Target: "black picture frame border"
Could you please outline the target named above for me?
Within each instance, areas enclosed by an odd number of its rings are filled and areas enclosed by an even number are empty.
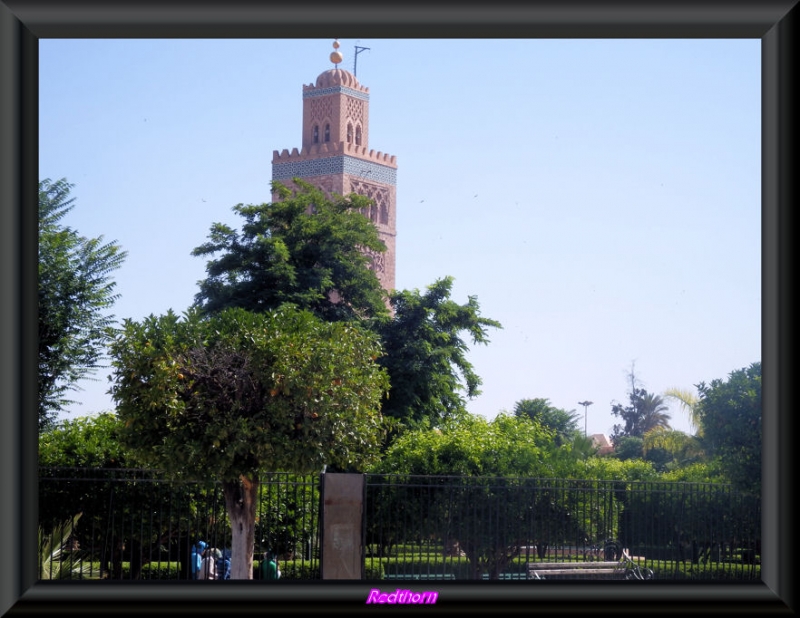
[[[37,432],[35,339],[36,335],[36,212],[38,176],[38,39],[43,38],[329,38],[369,37],[438,38],[760,38],[762,53],[762,207],[763,463],[762,582],[730,585],[650,582],[637,588],[612,582],[524,587],[513,582],[436,584],[440,601],[425,611],[556,613],[615,612],[794,613],[793,463],[795,427],[792,416],[793,271],[792,244],[797,140],[795,118],[797,2],[553,2],[538,2],[474,7],[415,3],[395,5],[293,3],[285,6],[244,2],[129,2],[0,0],[0,316],[0,475],[4,499],[0,500],[0,519],[10,553],[0,584],[0,614],[62,613],[109,614],[150,612],[236,613],[299,612],[349,613],[368,610],[366,595],[380,582],[288,582],[267,588],[248,581],[217,588],[162,582],[73,582],[35,582]]]

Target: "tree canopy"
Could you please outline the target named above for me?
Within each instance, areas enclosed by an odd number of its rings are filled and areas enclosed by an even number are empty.
[[[114,323],[113,316],[106,312],[119,296],[114,293],[115,284],[109,274],[121,266],[127,254],[114,242],[104,242],[103,237],[87,238],[62,223],[62,219],[74,206],[75,198],[70,198],[70,191],[75,186],[62,179],[54,181],[46,179],[39,182],[38,303],[38,417],[40,430],[52,424],[57,414],[74,401],[68,398],[69,391],[80,390],[79,381],[89,376],[99,367],[107,339],[107,328]]]
[[[385,295],[377,276],[371,269],[365,250],[381,253],[386,250],[375,226],[361,211],[371,203],[368,198],[355,194],[328,198],[322,191],[299,179],[294,179],[298,189],[294,191],[277,182],[272,185],[280,200],[258,205],[236,205],[232,209],[244,219],[241,232],[218,222],[212,226],[207,242],[194,249],[192,255],[211,258],[207,263],[207,279],[200,281],[195,304],[208,314],[229,307],[239,307],[255,312],[271,310],[288,303],[309,311],[328,322],[389,316]]]
[[[513,412],[516,417],[527,417],[540,423],[554,430],[556,445],[561,445],[572,442],[577,437],[581,435],[578,426],[579,415],[573,410],[569,411],[557,408],[550,404],[549,399],[543,398],[522,399],[516,402]]]
[[[554,432],[538,423],[504,414],[500,414],[490,421],[478,415],[468,414],[460,418],[447,423],[440,429],[420,428],[406,432],[397,439],[375,465],[370,468],[370,472],[390,474],[443,475],[539,476],[544,477],[558,476],[545,454],[553,443]]]
[[[671,417],[668,407],[661,396],[650,393],[643,388],[637,387],[637,380],[633,369],[631,369],[629,376],[631,388],[628,394],[630,404],[626,407],[619,403],[612,402],[612,415],[619,417],[624,421],[624,425],[616,424],[612,430],[611,440],[615,445],[622,437],[631,437],[642,438],[650,431],[656,428],[670,429],[669,421]]]
[[[425,419],[435,427],[446,420],[466,415],[466,400],[480,395],[481,380],[467,359],[468,346],[462,334],[467,334],[473,344],[488,344],[488,328],[502,328],[500,322],[481,316],[477,298],[471,295],[464,305],[450,299],[453,277],[445,277],[428,286],[425,292],[414,291],[395,291],[390,298],[394,314],[393,319],[381,323],[378,327],[385,355],[379,360],[390,376],[390,389],[383,403],[383,413],[411,426]]]
[[[210,476],[227,480],[265,468],[301,472],[321,470],[325,463],[349,464],[369,459],[383,429],[378,404],[387,384],[384,372],[375,362],[381,351],[375,336],[349,323],[325,323],[307,312],[287,308],[259,315],[240,309],[228,309],[209,317],[191,308],[181,318],[171,311],[162,316],[150,316],[140,323],[125,319],[120,333],[111,344],[114,383],[111,392],[124,425],[123,438],[153,465],[203,478]]]
[[[38,452],[39,466],[54,467],[118,468],[125,467],[134,467],[139,462],[133,462],[120,439],[119,433],[121,425],[116,415],[111,413],[104,413],[97,415],[67,420],[49,427],[39,433]]]
[[[726,380],[715,379],[708,383],[700,383],[697,387],[700,395],[698,415],[703,432],[704,444],[710,456],[719,460],[721,466],[732,482],[742,490],[761,494],[762,434],[761,362],[755,362],[747,367],[732,371]]]
[[[298,472],[321,471],[326,463],[345,467],[364,464],[376,455],[384,433],[379,401],[388,386],[385,371],[375,362],[381,351],[377,338],[354,323],[326,323],[309,312],[286,307],[279,310],[258,314],[234,307],[206,317],[197,309],[188,310],[181,319],[172,312],[158,317],[152,315],[139,323],[127,319],[111,346],[115,379],[111,391],[124,427],[120,433],[127,446],[145,462],[173,473],[203,480],[221,480],[232,527],[232,579],[251,579],[256,500],[261,469]]]
[[[435,425],[466,412],[466,400],[479,396],[481,380],[467,359],[468,344],[488,343],[488,328],[502,328],[498,321],[481,316],[477,298],[471,295],[464,305],[450,299],[453,279],[447,276],[434,282],[424,291],[384,291],[371,268],[368,253],[386,251],[374,223],[361,213],[372,203],[368,198],[356,194],[329,197],[308,183],[296,178],[294,192],[278,182],[273,185],[280,200],[269,204],[233,207],[245,219],[240,233],[222,224],[213,225],[208,242],[192,251],[195,256],[216,256],[207,263],[208,277],[202,282],[194,303],[206,314],[237,306],[255,312],[273,310],[287,303],[308,311],[327,321],[355,321],[379,334],[384,352],[379,361],[389,374],[390,389],[382,403],[383,416],[397,420],[397,432],[426,419]]]

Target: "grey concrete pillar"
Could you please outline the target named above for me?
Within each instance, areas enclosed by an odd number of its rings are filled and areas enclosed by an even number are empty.
[[[364,567],[362,547],[362,527],[364,488],[365,478],[363,474],[327,473],[322,475],[322,499],[323,503],[322,518],[321,579],[342,579],[359,580],[364,578]]]

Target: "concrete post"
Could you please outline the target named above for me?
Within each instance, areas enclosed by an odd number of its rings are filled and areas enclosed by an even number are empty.
[[[365,478],[363,474],[325,473],[322,477],[322,543],[320,559],[322,579],[338,579],[361,580],[364,576],[364,566],[362,546],[362,521]]]

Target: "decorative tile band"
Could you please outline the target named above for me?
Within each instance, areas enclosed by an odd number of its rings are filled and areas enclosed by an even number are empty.
[[[303,178],[325,175],[345,174],[379,183],[395,186],[397,170],[380,164],[349,156],[342,155],[321,159],[316,159],[300,161],[291,161],[283,163],[272,163],[272,180],[289,180],[296,177]]]
[[[345,94],[352,97],[366,101],[369,101],[369,94],[358,91],[345,86],[333,86],[324,88],[309,90],[303,93],[303,99],[325,96],[338,93]]]

